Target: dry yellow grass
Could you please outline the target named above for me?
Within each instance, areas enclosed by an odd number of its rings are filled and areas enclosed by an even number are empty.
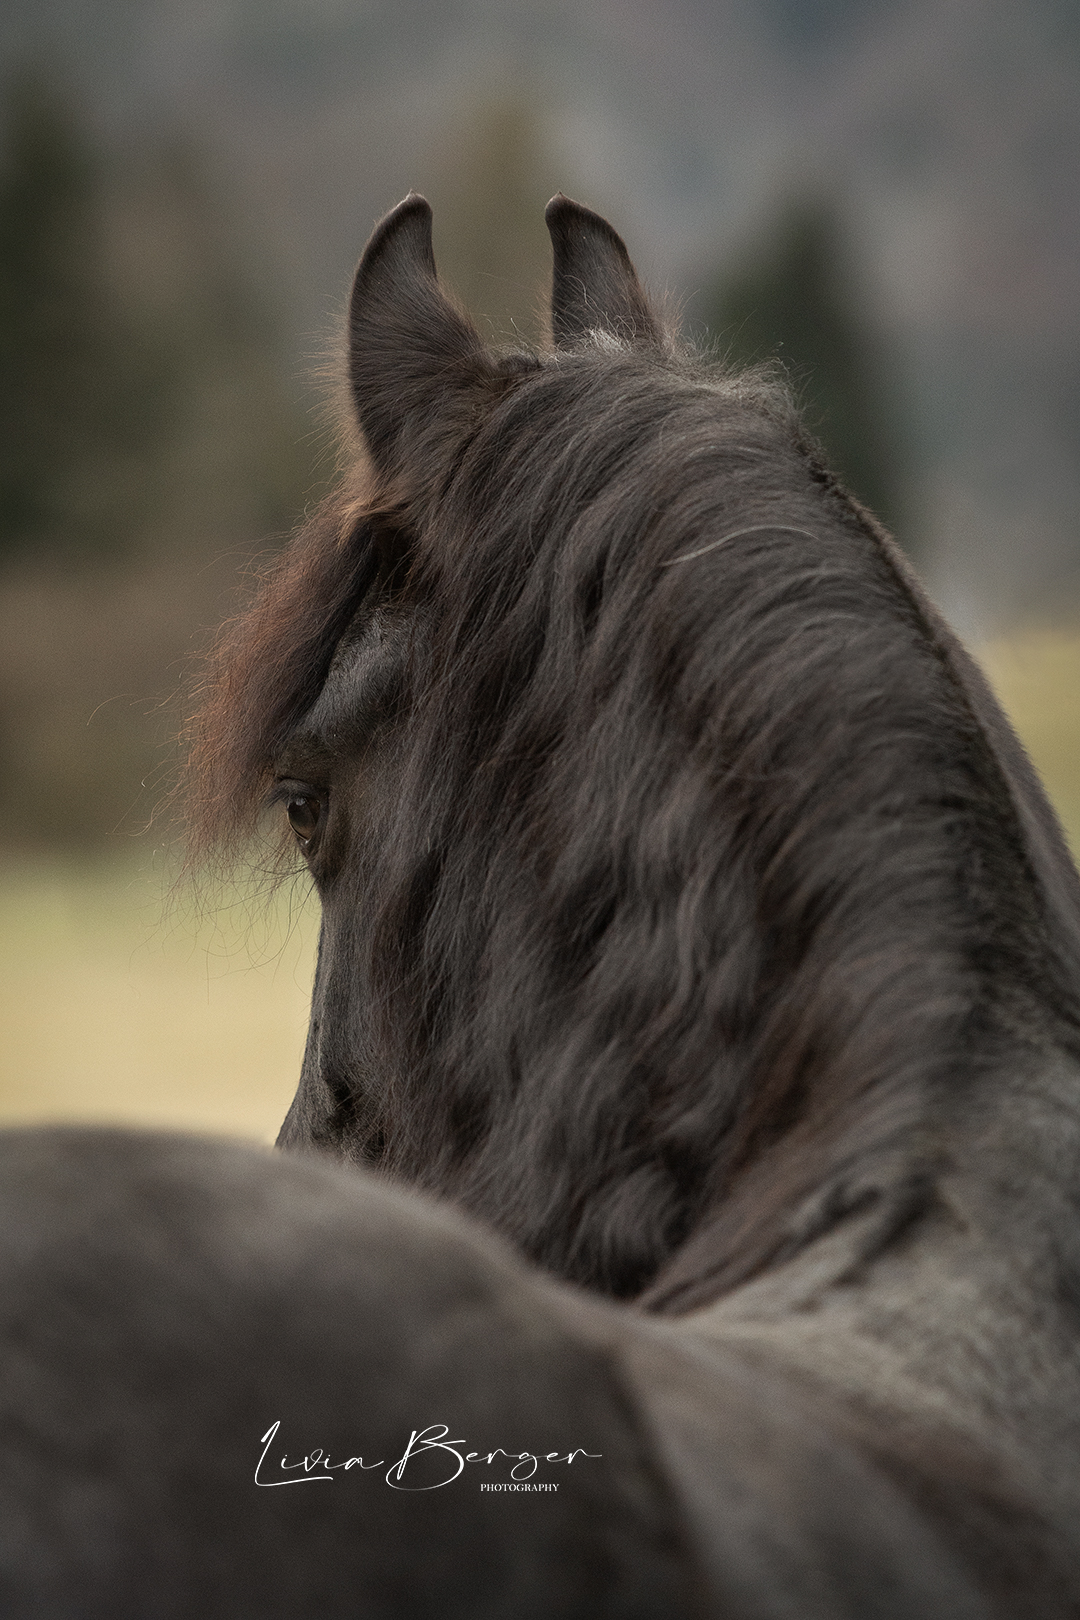
[[[1037,769],[1061,818],[1075,858],[1080,858],[1080,631],[1034,627],[983,645],[976,652]]]
[[[299,887],[287,888],[270,901],[234,896],[200,918],[190,903],[168,903],[166,882],[148,856],[92,865],[58,860],[10,861],[0,871],[0,1123],[56,1119],[121,1121],[273,1138],[295,1088],[305,1033],[317,927],[317,910]],[[980,656],[1055,801],[1076,852],[1080,852],[1080,633],[1036,628],[980,648]]]
[[[11,863],[0,874],[0,1004],[4,1036],[0,1048],[0,1121],[11,1123],[59,1119],[113,1121],[211,1131],[273,1140],[291,1098],[299,1072],[310,992],[318,916],[298,889],[285,890],[269,901],[235,895],[201,918],[192,901],[171,901],[160,873],[130,860],[79,866],[57,860]]]

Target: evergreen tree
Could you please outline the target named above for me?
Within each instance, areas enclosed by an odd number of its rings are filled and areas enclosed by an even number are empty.
[[[437,251],[441,274],[496,339],[535,341],[541,336],[543,298],[550,284],[550,245],[543,217],[545,205],[557,187],[545,152],[538,118],[526,97],[508,95],[476,106],[466,126],[453,138],[453,166],[431,188],[436,209]]]
[[[235,577],[235,557],[285,533],[312,487],[309,427],[287,396],[269,273],[259,264],[189,141],[174,134],[145,140],[137,151],[95,153],[64,97],[45,80],[24,78],[8,96],[0,157],[0,801],[5,822],[28,842],[95,843],[153,803],[154,788],[140,798],[140,783],[154,780],[176,721],[163,707],[190,652],[193,627],[221,620],[220,588]]]
[[[224,211],[189,144],[177,139],[153,142],[123,165],[97,160],[64,95],[42,78],[25,76],[9,93],[0,179],[0,362],[4,371],[0,423],[0,557],[18,555],[92,563],[147,547],[177,545],[224,525],[241,544],[289,525],[310,486],[309,452],[297,449],[306,427],[286,398],[277,334]]]
[[[823,444],[833,466],[855,494],[891,527],[902,521],[899,498],[903,456],[893,419],[897,413],[878,347],[864,329],[854,301],[840,233],[833,211],[822,202],[803,202],[787,207],[757,249],[715,283],[702,309],[711,335],[734,366],[752,364],[771,359],[780,361],[797,390],[809,426]]]
[[[100,178],[94,161],[64,98],[39,77],[25,76],[9,94],[0,189],[0,365],[4,379],[0,407],[0,555],[38,547],[70,555],[113,549],[124,536],[137,490],[130,477],[132,464],[145,454],[159,420],[160,380],[122,321],[110,295],[103,254]]]

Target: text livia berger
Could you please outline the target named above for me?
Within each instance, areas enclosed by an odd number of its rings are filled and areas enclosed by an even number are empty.
[[[412,1432],[401,1456],[388,1466],[385,1459],[368,1462],[359,1454],[334,1462],[323,1448],[317,1448],[292,1462],[286,1453],[269,1455],[280,1428],[280,1419],[275,1421],[259,1441],[262,1449],[255,1471],[255,1485],[265,1488],[323,1482],[333,1483],[339,1475],[358,1469],[365,1473],[385,1469],[385,1483],[396,1490],[419,1491],[436,1489],[452,1483],[464,1473],[467,1465],[481,1464],[492,1466],[500,1459],[511,1463],[509,1482],[523,1487],[531,1481],[541,1463],[572,1465],[576,1459],[597,1459],[603,1455],[576,1448],[567,1451],[536,1454],[526,1451],[514,1453],[498,1447],[488,1452],[465,1451],[465,1439],[451,1439],[448,1425],[436,1423]]]

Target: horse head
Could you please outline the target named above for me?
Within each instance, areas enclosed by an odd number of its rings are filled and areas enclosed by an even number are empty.
[[[412,194],[377,227],[358,266],[347,317],[347,408],[355,452],[345,484],[307,522],[216,656],[193,756],[195,829],[207,837],[243,830],[267,802],[286,820],[322,900],[322,926],[308,1047],[280,1144],[323,1148],[457,1200],[562,1276],[675,1310],[724,1291],[857,1213],[876,1212],[868,1242],[884,1244],[932,1202],[947,1114],[970,1079],[1049,1037],[1076,1045],[1080,905],[1053,815],[980,676],[927,601],[893,542],[829,472],[782,387],[766,374],[735,375],[681,343],[649,305],[621,238],[599,217],[560,195],[547,209],[554,251],[550,348],[494,353],[437,281],[428,204]]]

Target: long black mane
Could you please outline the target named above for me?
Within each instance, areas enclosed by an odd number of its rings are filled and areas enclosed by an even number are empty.
[[[923,597],[891,541],[828,473],[781,390],[757,377],[736,378],[667,339],[608,262],[610,317],[573,301],[583,267],[557,238],[554,354],[490,357],[438,291],[416,201],[372,239],[354,294],[350,377],[375,466],[367,497],[330,503],[221,650],[196,754],[196,816],[210,830],[239,823],[266,790],[320,808],[309,855],[325,914],[306,1070],[281,1141],[318,1144],[464,1203],[560,1275],[678,1312],[720,1294],[855,1212],[878,1211],[869,1241],[884,1246],[931,1205],[956,1125],[1000,1074],[1051,1043],[1080,1056],[1080,912],[1076,880],[1048,805],[985,684]],[[606,243],[586,224],[579,258],[603,259]]]

